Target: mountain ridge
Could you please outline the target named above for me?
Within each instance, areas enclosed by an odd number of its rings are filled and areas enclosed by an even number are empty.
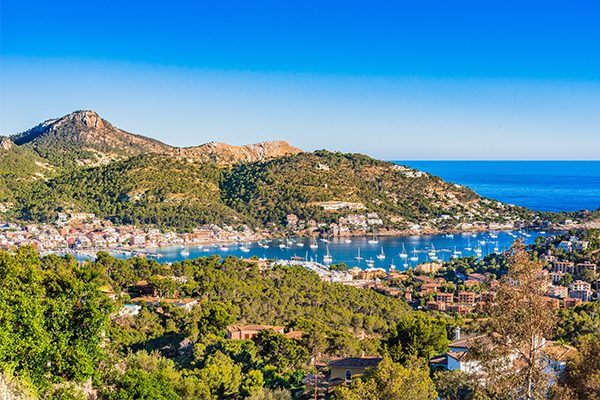
[[[146,153],[154,153],[223,164],[234,164],[238,162],[251,162],[291,154],[296,154],[303,151],[282,140],[236,146],[218,142],[210,142],[196,146],[184,147],[176,147],[146,136],[129,132],[116,127],[92,110],[78,110],[59,118],[47,120],[23,132],[8,137],[9,142],[3,141],[3,146],[8,147],[10,143],[31,148],[41,156],[52,159],[57,164],[88,166],[102,165],[112,161]]]
[[[304,152],[284,141],[274,141],[238,146],[214,141],[197,146],[179,148],[117,128],[93,111],[82,110],[58,119],[48,120],[27,131],[4,140],[0,151],[0,204],[5,203],[14,219],[46,223],[54,221],[60,212],[90,212],[119,224],[153,225],[168,229],[189,230],[204,224],[219,223],[235,226],[246,225],[256,229],[308,233],[318,229],[347,234],[378,230],[390,232],[413,230],[424,232],[477,228],[491,225],[507,226],[533,220],[537,214],[525,209],[486,199],[471,190],[414,169],[362,155],[327,151]],[[332,210],[330,203],[339,204]]]

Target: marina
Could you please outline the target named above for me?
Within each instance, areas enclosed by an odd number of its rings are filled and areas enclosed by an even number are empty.
[[[538,236],[548,236],[554,232],[532,231],[503,231],[501,232],[490,232],[412,236],[378,237],[375,243],[372,236],[347,238],[337,237],[321,240],[315,237],[308,237],[265,240],[255,242],[205,245],[201,247],[195,246],[185,246],[165,247],[158,249],[149,249],[143,254],[158,261],[172,262],[212,255],[262,258],[280,260],[291,260],[329,264],[344,263],[351,267],[368,268],[374,267],[388,269],[393,264],[397,270],[403,270],[420,263],[436,261],[440,262],[463,257],[473,256],[481,258],[493,253],[505,251],[518,239],[522,240],[527,244],[533,243]]]

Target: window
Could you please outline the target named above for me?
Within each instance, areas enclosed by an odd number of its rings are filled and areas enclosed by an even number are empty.
[[[345,380],[347,381],[351,381],[352,379],[352,372],[350,370],[346,370],[345,375]]]

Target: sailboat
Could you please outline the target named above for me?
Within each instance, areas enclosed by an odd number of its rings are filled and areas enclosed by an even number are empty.
[[[396,269],[396,265],[395,267],[394,263],[392,258],[391,263],[389,266],[389,270],[391,271],[394,271]]]
[[[495,243],[494,249],[493,247],[493,251],[497,253],[499,250],[499,245],[497,240]]]
[[[304,242],[297,242],[296,245],[298,247],[303,248],[304,246]]]
[[[354,259],[358,261],[363,260],[363,257],[361,257],[360,252],[360,246],[358,249],[358,254]]]
[[[190,253],[187,249],[183,249],[182,251],[181,249],[180,255],[186,257],[190,255]]]
[[[345,238],[347,239],[344,239],[344,243],[349,244],[353,241],[349,238]]]
[[[372,258],[368,258],[370,259],[366,260],[366,265],[369,267],[373,267],[374,265],[374,260]]]
[[[329,251],[329,247],[327,244],[326,251],[326,255],[323,256],[323,259],[324,263],[331,263],[332,261],[332,257]]]
[[[376,255],[377,259],[384,260],[386,257],[384,253],[383,247],[381,247],[381,252],[377,256]]]
[[[417,251],[415,247],[413,250],[413,256],[412,256],[408,259],[412,262],[417,262],[418,260],[418,256],[416,255]]]
[[[368,243],[371,244],[377,244],[378,242],[377,238],[374,232],[372,239],[368,240]]]
[[[259,242],[258,244],[261,248],[265,249],[269,247],[268,244],[267,244],[264,242]]]
[[[459,258],[462,254],[462,252],[458,251],[455,245],[453,253],[451,257],[451,258],[455,259]]]
[[[316,239],[317,238],[313,236],[312,239],[311,243],[309,247],[312,249],[318,249],[318,245]]]
[[[408,257],[408,253],[407,255],[405,248],[404,243],[402,243],[402,251],[399,255],[400,258],[402,259],[406,259]]]
[[[471,245],[470,240],[471,239],[467,238],[468,240],[467,247],[465,247],[466,252],[467,251],[471,251],[472,249]]]
[[[435,258],[433,257],[437,258],[437,254],[434,245],[432,244],[431,248],[428,252],[428,256],[433,259]]]
[[[247,253],[251,250],[244,244],[242,244],[241,246],[240,244],[239,250],[245,253]]]

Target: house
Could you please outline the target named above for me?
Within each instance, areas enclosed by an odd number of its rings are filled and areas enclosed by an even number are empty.
[[[467,357],[467,353],[472,346],[485,338],[485,335],[470,335],[462,337],[460,328],[458,326],[455,330],[455,339],[450,343],[448,352],[433,358],[430,362],[432,369],[453,371],[456,370],[460,370],[464,372],[476,372],[480,369],[477,361],[471,360]]]
[[[284,334],[284,326],[260,325],[232,325],[227,328],[227,338],[231,340],[250,340],[256,336],[260,331],[267,330],[271,330],[277,333]]]
[[[333,360],[329,363],[330,373],[329,381],[332,383],[339,382],[351,383],[354,378],[357,378],[363,375],[367,368],[376,368],[383,358],[379,357],[353,357],[351,358],[345,358]]]
[[[492,291],[488,291],[486,292],[482,292],[480,295],[480,297],[481,301],[486,302],[494,302],[496,298],[496,292]]]
[[[571,283],[569,287],[569,297],[573,298],[580,299],[584,302],[592,300],[592,295],[591,284],[584,281],[578,280]]]
[[[582,262],[575,265],[574,270],[574,275],[577,276],[581,276],[585,271],[596,272],[597,268],[597,265],[593,263],[586,262]]]
[[[181,299],[175,298],[163,298],[150,296],[141,297],[133,298],[132,301],[135,305],[144,304],[150,307],[158,306],[162,303],[170,304],[179,307],[183,308],[187,311],[190,311],[194,306],[198,304],[198,300],[191,298],[185,298]]]
[[[429,262],[431,263],[424,263],[417,265],[416,269],[421,271],[425,273],[436,274],[441,269],[442,265],[438,263],[433,263]]]

